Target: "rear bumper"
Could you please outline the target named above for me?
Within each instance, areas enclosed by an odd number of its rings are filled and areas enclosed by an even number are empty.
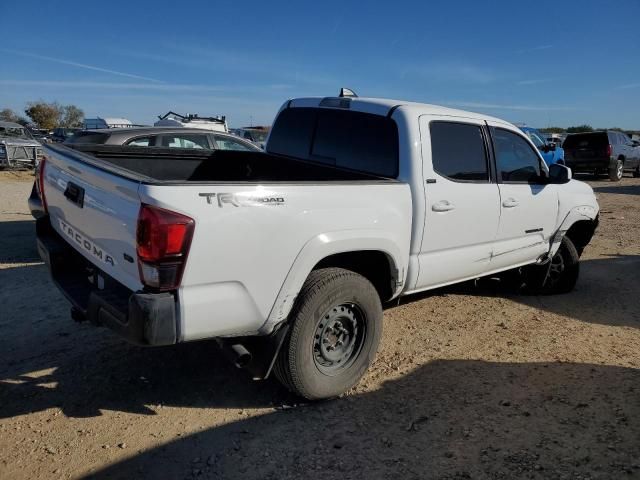
[[[31,194],[28,200],[29,209],[33,217],[36,219],[43,217],[45,213],[42,202],[38,194],[36,186],[34,181]]]
[[[130,342],[139,345],[167,345],[176,343],[178,337],[177,326],[176,301],[173,293],[155,293],[133,292],[103,272],[85,259],[63,240],[51,227],[48,216],[43,216],[36,221],[37,247],[42,260],[47,264],[54,282],[80,315],[97,325],[106,326]]]

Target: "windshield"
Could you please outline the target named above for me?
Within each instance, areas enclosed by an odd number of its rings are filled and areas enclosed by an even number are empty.
[[[268,132],[262,131],[250,131],[250,134],[254,142],[263,142],[266,140]]]
[[[535,132],[528,129],[525,133],[531,140],[537,148],[541,148],[545,145],[545,141]]]
[[[23,139],[32,140],[33,138],[29,132],[25,128],[11,127],[0,127],[0,135],[8,137],[19,138]]]

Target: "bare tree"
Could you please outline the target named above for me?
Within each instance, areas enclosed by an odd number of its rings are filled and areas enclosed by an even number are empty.
[[[11,109],[7,108],[3,108],[5,109],[0,110],[0,121],[13,122],[17,122],[18,118],[19,118],[17,114]]]
[[[81,109],[74,105],[67,105],[62,107],[62,119],[59,126],[70,128],[76,128],[81,127],[84,119],[84,113]]]

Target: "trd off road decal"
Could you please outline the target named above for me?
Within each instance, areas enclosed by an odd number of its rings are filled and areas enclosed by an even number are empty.
[[[226,205],[237,207],[262,206],[280,206],[285,204],[285,200],[283,197],[271,196],[242,196],[231,193],[199,193],[199,196],[205,198],[207,203],[211,205],[217,204],[218,207],[222,207]]]

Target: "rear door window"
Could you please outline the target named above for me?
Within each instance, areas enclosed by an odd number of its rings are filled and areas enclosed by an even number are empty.
[[[489,173],[485,145],[481,127],[476,125],[452,122],[435,121],[430,123],[430,130],[432,154],[432,162],[434,171],[440,175],[454,181],[460,181],[489,182]]]
[[[387,117],[346,110],[315,108],[289,108],[280,113],[272,130],[268,146],[268,152],[294,157],[305,160],[373,174],[388,177],[398,177],[398,134],[395,122]]]
[[[214,136],[216,144],[218,150],[224,150],[249,151],[256,151],[245,143],[227,136],[216,135]]]
[[[154,137],[150,136],[146,136],[148,137],[141,137],[133,139],[127,142],[126,145],[133,146],[139,146],[146,147],[153,146],[154,142],[153,144]]]
[[[157,146],[168,148],[182,148],[203,149],[207,149],[211,148],[206,134],[167,134],[159,137],[161,141],[156,143]]]

